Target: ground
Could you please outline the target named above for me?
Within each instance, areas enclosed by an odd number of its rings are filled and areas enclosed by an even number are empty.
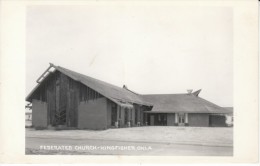
[[[221,127],[223,128],[203,127],[183,127],[161,126],[148,126],[146,127],[137,127],[129,128],[111,129],[98,131],[88,130],[35,130],[31,128],[26,128],[26,154],[78,154],[105,155],[115,154],[120,155],[167,155],[190,156],[233,156],[233,128]]]

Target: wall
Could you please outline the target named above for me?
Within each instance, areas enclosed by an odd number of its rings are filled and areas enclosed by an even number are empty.
[[[144,116],[144,112],[142,111],[145,111],[144,107],[141,106],[136,104],[134,107],[135,111],[136,110],[138,111],[135,113],[138,113],[134,115],[138,118],[135,119],[138,120],[134,122],[137,124],[137,122],[140,122],[141,125],[145,125],[146,120],[145,120]]]
[[[76,127],[77,123],[77,109],[79,101],[79,83],[71,79],[58,71],[54,71],[56,72],[50,74],[47,78],[43,80],[39,87],[32,95],[32,99],[40,100],[43,102],[47,102],[48,117],[47,118],[48,125],[54,126],[61,125],[66,125],[69,127]],[[56,118],[58,117],[63,117],[61,118]]]
[[[47,104],[46,102],[42,102],[38,100],[32,100],[32,125],[37,128],[37,127],[46,128],[47,126]]]
[[[111,101],[107,99],[107,128],[109,128],[113,125],[111,124],[112,122],[112,116],[111,118],[112,110],[112,102]]]
[[[106,129],[107,127],[107,99],[103,97],[104,98],[99,98],[94,100],[90,100],[85,102],[80,102],[78,109],[78,128],[81,129],[90,129],[97,130]]]
[[[208,127],[209,125],[209,114],[190,114],[189,112],[188,117],[188,125],[191,126],[204,127]]]
[[[175,122],[175,113],[168,113],[167,116],[167,126],[175,126],[176,125]]]
[[[125,112],[124,108],[122,108],[118,111],[120,111],[119,115],[120,115],[121,112],[121,116],[119,116],[119,122],[119,127],[124,127],[126,125],[125,122]]]
[[[32,94],[31,99],[39,100],[43,102],[47,102],[48,117],[47,118],[48,125],[54,126],[61,125],[65,125],[69,127],[77,127],[78,121],[78,108],[79,102],[84,101],[94,100],[103,96],[92,89],[86,86],[81,83],[76,81],[56,70],[54,73],[52,73],[47,77],[42,82],[35,92]],[[60,116],[62,118],[56,118]]]
[[[210,117],[210,126],[215,127],[226,127],[227,126],[226,123],[226,117],[225,116],[217,115],[212,115],[208,116]]]

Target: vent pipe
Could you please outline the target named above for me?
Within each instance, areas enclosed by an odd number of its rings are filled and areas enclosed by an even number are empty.
[[[193,90],[194,89],[187,89],[188,94],[191,94]]]

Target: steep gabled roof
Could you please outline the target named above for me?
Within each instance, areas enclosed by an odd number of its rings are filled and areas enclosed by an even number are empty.
[[[51,65],[45,72],[49,70],[50,67],[54,67],[55,71],[52,72],[58,71],[66,75],[72,79],[81,83],[96,91],[105,97],[118,104],[122,105],[129,105],[126,103],[134,103],[149,106],[153,106],[151,112],[158,113],[173,113],[177,112],[192,113],[205,113],[224,114],[228,114],[232,112],[228,109],[225,109],[204,99],[203,99],[198,96],[201,90],[188,94],[161,94],[141,95],[134,92],[130,90],[125,86],[122,88],[94,78],[78,73],[62,67],[51,64]],[[26,98],[27,101],[30,101],[31,96],[33,95],[35,91],[39,88],[41,84],[49,75],[45,76],[47,77],[43,77],[42,81],[36,86]],[[36,81],[39,81],[40,79],[44,74]]]
[[[147,95],[143,95],[146,101],[149,102],[153,103],[153,107],[151,111],[151,112],[158,113],[171,113],[175,112],[194,113],[228,113],[229,111],[208,101],[197,96],[197,92],[196,94],[159,94]]]
[[[77,81],[83,84],[96,91],[102,95],[115,102],[119,102],[134,103],[144,105],[151,106],[151,103],[145,101],[142,96],[132,92],[124,88],[122,88],[97,79],[78,73],[62,67],[53,65],[54,68],[58,71],[71,78],[76,81]],[[39,83],[35,89],[27,96],[26,100],[28,101],[30,97],[37,88],[39,87],[40,83]]]
[[[96,91],[106,97],[114,99],[119,101],[135,103],[145,105],[152,105],[148,102],[145,102],[145,100],[143,100],[143,96],[133,93],[124,88],[119,88],[121,87],[116,86],[100,80],[78,73],[58,66],[57,69],[58,70],[64,74],[79,82],[80,82],[85,85]]]

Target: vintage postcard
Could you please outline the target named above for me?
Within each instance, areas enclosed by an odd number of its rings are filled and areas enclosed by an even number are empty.
[[[0,150],[3,161],[10,161],[12,155],[16,157],[12,162],[33,163],[47,163],[51,162],[66,163],[83,163],[96,161],[100,156],[104,157],[103,162],[157,163],[162,161],[166,163],[203,162],[211,163],[254,162],[258,161],[258,26],[258,1],[213,1],[70,1],[3,1],[1,25],[3,34],[1,38],[1,112],[2,118],[1,135],[4,135]],[[18,131],[13,136],[12,131]],[[17,125],[12,126],[16,121]]]

